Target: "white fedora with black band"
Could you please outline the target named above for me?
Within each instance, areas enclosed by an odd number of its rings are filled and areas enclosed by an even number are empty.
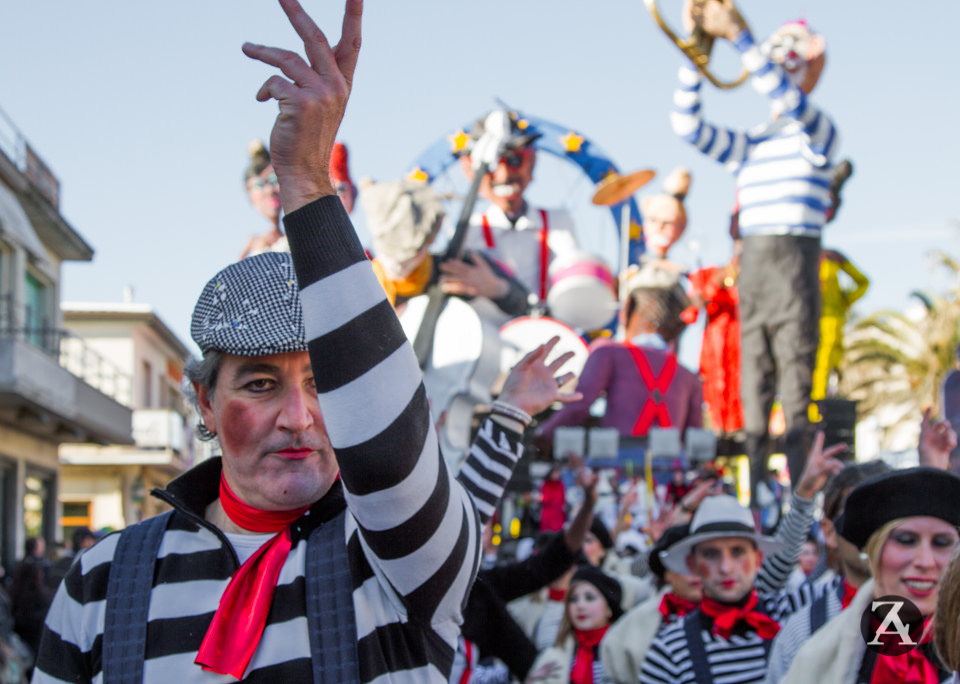
[[[667,569],[680,574],[689,574],[690,570],[686,560],[696,545],[711,539],[735,537],[750,539],[764,555],[774,554],[784,549],[784,544],[778,540],[761,534],[756,530],[752,513],[731,496],[720,495],[708,497],[698,507],[690,526],[690,535],[684,538],[661,553],[661,560]]]

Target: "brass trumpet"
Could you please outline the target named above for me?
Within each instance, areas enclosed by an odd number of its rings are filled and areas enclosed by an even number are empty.
[[[693,63],[697,70],[715,86],[721,89],[732,89],[742,84],[747,78],[749,74],[745,69],[736,80],[730,82],[722,81],[718,78],[708,69],[710,57],[715,38],[698,26],[694,27],[689,38],[682,39],[670,28],[660,15],[655,0],[644,0],[646,6],[656,22],[663,31]],[[720,1],[733,7],[732,0],[711,0]],[[694,0],[694,2],[703,2],[709,0]]]

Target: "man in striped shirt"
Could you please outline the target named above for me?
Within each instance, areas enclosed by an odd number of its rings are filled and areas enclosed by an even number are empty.
[[[758,683],[764,680],[772,641],[780,629],[778,622],[815,597],[808,589],[797,593],[759,593],[756,588],[759,571],[765,557],[783,550],[782,541],[759,534],[755,529],[753,515],[730,496],[707,497],[699,506],[690,525],[690,535],[671,546],[662,557],[664,567],[677,573],[693,573],[701,579],[703,597],[699,608],[661,630],[654,639],[642,664],[639,680],[642,684],[680,684],[684,682],[738,684]],[[830,474],[838,472],[843,465],[834,457],[846,447],[840,444],[823,451],[823,433],[818,433],[795,497],[810,505]]]
[[[291,52],[246,43],[245,54],[282,70],[263,85],[257,99],[277,99],[281,110],[270,140],[292,254],[266,253],[226,267],[205,286],[195,309],[190,332],[205,357],[189,371],[206,433],[216,436],[224,456],[204,462],[155,493],[174,509],[161,528],[156,553],[147,556],[146,607],[138,626],[113,598],[114,584],[127,578],[111,568],[142,569],[125,563],[127,541],[153,524],[149,521],[104,539],[71,568],[52,603],[38,657],[35,682],[379,682],[446,682],[457,641],[461,610],[480,561],[480,528],[491,513],[520,451],[519,439],[528,417],[558,398],[557,364],[543,362],[551,344],[524,359],[501,395],[498,414],[484,425],[458,480],[440,456],[418,364],[336,194],[325,168],[348,97],[360,42],[361,0],[348,0],[340,44],[333,48],[295,0],[280,3],[303,42],[309,62]],[[112,648],[140,628],[141,635]]]
[[[731,5],[711,1],[694,5],[691,19],[709,34],[731,40],[752,76],[753,87],[770,100],[775,118],[755,129],[742,131],[717,127],[704,121],[700,101],[701,76],[689,63],[681,68],[671,121],[674,131],[707,156],[721,163],[736,176],[740,232],[743,242],[739,283],[742,347],[742,389],[748,454],[751,458],[751,491],[766,474],[769,417],[775,395],[779,389],[786,422],[786,451],[792,481],[795,485],[802,468],[809,435],[808,409],[818,342],[820,297],[818,271],[821,231],[830,202],[831,162],[838,142],[832,121],[808,99],[824,64],[824,42],[800,21],[784,25],[761,49]]]

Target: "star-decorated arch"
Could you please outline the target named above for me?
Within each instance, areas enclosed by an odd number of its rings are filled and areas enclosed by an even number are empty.
[[[536,117],[514,111],[518,127],[539,136],[532,145],[536,150],[548,153],[576,165],[595,185],[612,174],[616,174],[620,171],[607,154],[579,131]],[[469,132],[472,123],[446,133],[418,156],[406,174],[407,179],[425,182],[432,182],[444,173],[457,159],[457,153],[463,149],[469,140]],[[640,255],[645,251],[642,237],[640,212],[635,198],[629,198],[630,215],[630,236],[629,263],[638,263]],[[622,203],[610,207],[617,234],[621,229]]]

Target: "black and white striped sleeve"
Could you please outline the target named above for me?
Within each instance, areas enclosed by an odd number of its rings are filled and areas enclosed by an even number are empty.
[[[329,195],[299,209],[284,218],[300,288],[309,351],[325,425],[339,462],[348,506],[357,523],[365,554],[403,601],[410,616],[431,622],[458,617],[479,562],[478,517],[471,497],[449,472],[440,454],[420,370],[413,351],[369,263],[338,197]]]
[[[803,544],[809,535],[813,521],[814,501],[801,498],[795,494],[791,498],[790,509],[783,519],[777,531],[776,538],[785,544],[784,549],[776,554],[765,558],[755,583],[759,593],[769,595],[776,594],[783,589],[790,574],[796,565]]]
[[[492,418],[487,418],[481,426],[475,439],[471,445],[469,453],[461,468],[458,479],[473,498],[480,517],[480,524],[485,525],[493,515],[507,485],[511,478],[515,467],[523,452],[520,433],[508,429]]]

